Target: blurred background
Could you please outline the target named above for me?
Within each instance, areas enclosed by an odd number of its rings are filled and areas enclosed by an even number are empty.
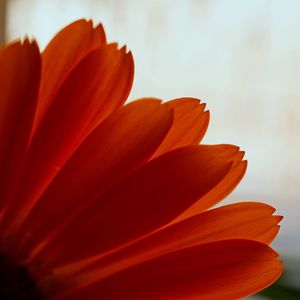
[[[128,46],[133,52],[136,68],[134,86],[129,100],[146,96],[154,96],[165,100],[183,96],[202,98],[211,112],[211,122],[204,143],[230,143],[239,145],[245,150],[249,165],[248,171],[243,181],[226,202],[246,200],[264,201],[276,207],[278,213],[285,216],[280,234],[273,246],[285,258],[287,270],[281,282],[264,292],[265,297],[272,299],[300,299],[300,241],[300,177],[297,168],[300,164],[300,0],[151,0],[145,1],[130,0],[0,0],[1,42],[26,35],[36,38],[42,48],[61,27],[78,18],[92,18],[95,23],[102,22],[106,30],[109,41],[117,41]]]

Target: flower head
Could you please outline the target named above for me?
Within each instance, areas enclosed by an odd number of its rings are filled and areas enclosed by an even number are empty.
[[[199,145],[208,125],[209,113],[198,99],[181,98],[165,102],[152,98],[146,98],[124,105],[133,83],[134,64],[131,53],[115,44],[108,44],[102,26],[93,27],[92,21],[78,20],[60,31],[41,54],[36,42],[27,39],[10,43],[0,50],[0,164],[1,168],[0,195],[0,291],[1,299],[176,299],[235,299],[252,294],[273,283],[282,273],[282,265],[275,252],[267,245],[276,237],[281,217],[273,216],[274,209],[266,204],[255,202],[243,202],[210,209],[232,191],[244,175],[246,168],[242,150],[232,145]]]

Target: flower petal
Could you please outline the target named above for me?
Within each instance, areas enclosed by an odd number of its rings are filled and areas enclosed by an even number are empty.
[[[147,161],[163,140],[172,124],[173,113],[158,100],[150,99],[143,99],[124,106],[109,116],[103,123],[98,126],[73,155],[36,204],[17,238],[17,243],[23,254],[31,250],[41,242],[49,239],[49,235],[65,224],[122,178],[142,164]],[[43,216],[47,213],[47,219]]]
[[[92,282],[101,280],[114,274],[141,263],[178,250],[202,244],[220,240],[235,239],[249,239],[258,241],[264,243],[270,243],[275,237],[279,229],[278,223],[282,218],[272,215],[276,209],[263,203],[251,202],[245,202],[243,203],[232,204],[211,210],[164,228],[140,240],[125,246],[121,249],[101,258],[94,257],[90,262],[81,262],[81,264],[68,265],[57,270],[55,276],[63,278],[63,281],[68,281],[69,286],[74,286],[80,282],[87,284]]]
[[[174,110],[174,119],[172,127],[162,144],[156,152],[153,157],[156,157],[164,153],[173,149],[192,144],[198,144],[202,139],[207,129],[209,121],[209,111],[204,111],[205,107],[205,104],[200,104],[199,100],[194,98],[179,98],[166,102],[165,105],[166,105]]]
[[[47,152],[48,156],[53,157],[53,151],[58,148],[56,155],[56,161],[51,163],[60,168],[70,155],[89,133],[108,116],[111,112],[124,103],[131,87],[133,75],[133,62],[131,54],[126,54],[124,49],[117,50],[114,45],[108,45],[100,48],[87,55],[73,71],[60,89],[51,106],[41,124],[33,141],[34,145],[38,148],[37,152]],[[44,149],[40,149],[42,145]]]
[[[85,288],[75,289],[73,294],[57,296],[53,299],[85,299],[94,300],[99,299],[100,294],[102,298],[109,299],[201,299],[205,300],[232,299],[238,299],[255,293],[270,285],[279,278],[282,272],[282,263],[277,257],[277,253],[264,244],[255,241],[245,240],[225,240],[201,245],[181,250],[149,261],[116,274]]]
[[[56,93],[73,68],[91,51],[106,43],[105,33],[101,24],[94,28],[92,21],[81,20],[77,20],[61,30],[50,42],[43,52],[42,57],[43,64],[42,71],[42,79],[40,93],[40,100],[38,104],[38,108],[35,124],[36,128],[49,107]]]
[[[190,217],[194,215],[198,214],[210,208],[222,200],[232,192],[239,183],[243,177],[246,171],[247,167],[247,161],[241,161],[242,157],[243,159],[244,152],[241,151],[236,153],[235,155],[231,156],[233,163],[228,173],[218,185],[217,185],[210,191],[200,199],[192,206],[189,208],[179,216],[172,222],[177,222]]]
[[[117,50],[114,44],[100,48],[87,55],[76,67],[60,89],[57,95],[42,121],[33,139],[27,164],[26,173],[12,207],[6,215],[6,226],[9,231],[12,223],[21,223],[36,202],[38,198],[81,143],[92,130],[115,109],[124,102],[131,86],[133,73],[133,62],[131,54],[126,54],[124,49]]]
[[[108,250],[121,245],[164,225],[173,219],[200,197],[215,186],[225,175],[230,166],[227,162],[227,157],[218,151],[219,147],[199,145],[176,149],[149,162],[123,180],[102,196],[73,221],[66,226],[37,256],[42,258],[40,264],[60,265]]]
[[[30,136],[33,124],[34,116],[36,110],[37,100],[40,78],[41,61],[38,47],[35,41],[31,42],[26,39],[23,43],[16,42],[3,48],[0,54],[0,71],[1,75],[0,82],[0,164],[1,171],[0,192],[0,211],[11,196],[15,189],[23,168],[28,150]]]

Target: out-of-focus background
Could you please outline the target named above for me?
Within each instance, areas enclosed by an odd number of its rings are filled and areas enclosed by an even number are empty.
[[[1,25],[0,40],[9,40],[26,35],[37,38],[42,49],[60,27],[78,18],[92,18],[95,23],[103,22],[109,41],[117,41],[128,46],[133,52],[136,68],[134,85],[130,99],[146,96],[154,96],[165,100],[183,96],[191,96],[203,99],[211,112],[211,122],[205,143],[231,143],[239,145],[245,150],[249,165],[245,179],[227,201],[254,200],[268,202],[277,208],[278,213],[285,216],[280,234],[273,246],[286,258],[287,272],[281,283],[267,292],[269,299],[300,299],[299,295],[293,288],[299,286],[300,259],[300,176],[299,172],[300,160],[300,0],[151,0],[147,1],[127,0],[0,0],[0,15]]]

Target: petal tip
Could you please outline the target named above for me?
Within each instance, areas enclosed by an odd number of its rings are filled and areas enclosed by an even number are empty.
[[[284,216],[279,215],[275,215],[274,218],[277,224],[278,224],[283,220]],[[275,212],[275,209],[274,210]]]

